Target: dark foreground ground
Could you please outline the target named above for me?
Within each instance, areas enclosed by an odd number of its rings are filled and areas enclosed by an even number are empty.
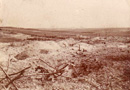
[[[0,90],[130,90],[130,29],[97,29],[71,30],[54,31],[48,30],[22,29],[24,28],[13,28],[7,27],[9,28],[0,28]]]

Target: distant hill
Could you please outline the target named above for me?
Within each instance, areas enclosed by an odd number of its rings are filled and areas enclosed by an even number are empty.
[[[63,37],[68,37],[78,35],[93,36],[101,36],[99,35],[103,36],[101,35],[106,36],[130,36],[130,28],[88,28],[84,29],[86,28],[82,29],[84,28],[79,29],[81,28],[73,29],[65,29],[67,28],[59,29],[55,29],[51,28],[47,29],[47,28],[42,29],[26,28],[10,27],[0,27],[1,30],[9,31],[10,32],[21,33],[31,35],[42,36],[46,36],[44,35],[49,36],[58,37],[56,36]]]
[[[51,31],[76,31],[80,32],[91,31],[96,31],[94,30],[98,31],[96,30],[100,31],[102,30],[105,31],[103,30],[112,31],[114,30],[115,32],[115,30],[122,31],[129,31],[130,29],[130,27],[126,28],[73,28],[75,29],[69,28],[30,28],[16,27],[0,27],[0,29],[6,30],[4,29],[11,30],[17,30],[21,29],[26,30],[38,30]]]

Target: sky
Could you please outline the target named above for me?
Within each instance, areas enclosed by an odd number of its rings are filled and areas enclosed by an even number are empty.
[[[19,27],[30,28],[111,28],[130,27],[130,0],[0,0],[0,25],[3,26]]]

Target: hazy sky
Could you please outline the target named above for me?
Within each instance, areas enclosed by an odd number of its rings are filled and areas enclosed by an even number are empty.
[[[130,9],[129,4],[130,6],[130,0],[0,0],[1,1],[0,10],[0,16],[3,21],[1,24],[3,26],[26,27],[27,28],[97,28],[116,27],[130,27]]]

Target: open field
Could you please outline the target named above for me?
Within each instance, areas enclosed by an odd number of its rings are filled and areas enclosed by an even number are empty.
[[[130,90],[130,29],[122,29],[124,28],[116,29],[89,29],[61,30],[63,31],[57,30],[49,30],[31,29],[15,28],[7,27],[5,28],[1,27],[0,30],[0,90]]]

